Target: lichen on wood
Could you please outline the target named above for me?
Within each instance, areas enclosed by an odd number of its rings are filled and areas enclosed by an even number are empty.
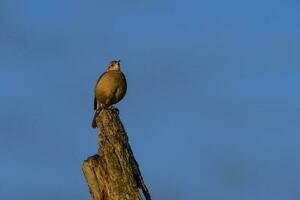
[[[115,109],[102,109],[96,120],[99,132],[98,139],[99,148],[97,154],[86,159],[83,163],[82,169],[89,187],[90,192],[93,200],[142,200],[139,188],[142,190],[146,200],[151,200],[151,198],[147,188],[144,182],[137,162],[134,157],[132,150],[128,142],[128,137],[118,115],[118,111]]]

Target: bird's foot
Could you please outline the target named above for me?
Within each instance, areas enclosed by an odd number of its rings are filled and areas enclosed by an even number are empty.
[[[106,104],[101,103],[99,105],[99,110],[105,109],[108,108],[104,105]]]
[[[117,113],[119,116],[119,109],[113,105],[112,105],[108,108],[110,109]]]

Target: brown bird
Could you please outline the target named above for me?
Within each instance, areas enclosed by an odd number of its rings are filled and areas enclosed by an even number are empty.
[[[100,76],[96,84],[95,89],[94,107],[95,113],[92,124],[92,127],[95,128],[97,127],[96,119],[98,114],[103,108],[107,108],[114,104],[118,102],[125,96],[127,88],[127,84],[126,79],[120,68],[120,60],[118,61],[111,61],[111,62],[104,73]]]

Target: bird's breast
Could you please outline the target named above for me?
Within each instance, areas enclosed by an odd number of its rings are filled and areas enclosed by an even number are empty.
[[[115,103],[122,99],[126,92],[126,81],[124,75],[119,71],[106,71],[102,76],[98,82],[95,89],[95,94],[98,101],[103,103],[108,102]]]

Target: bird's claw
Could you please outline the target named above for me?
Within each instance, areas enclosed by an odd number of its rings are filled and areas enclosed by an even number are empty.
[[[108,107],[119,115],[119,109],[116,107],[112,105],[110,107]]]

